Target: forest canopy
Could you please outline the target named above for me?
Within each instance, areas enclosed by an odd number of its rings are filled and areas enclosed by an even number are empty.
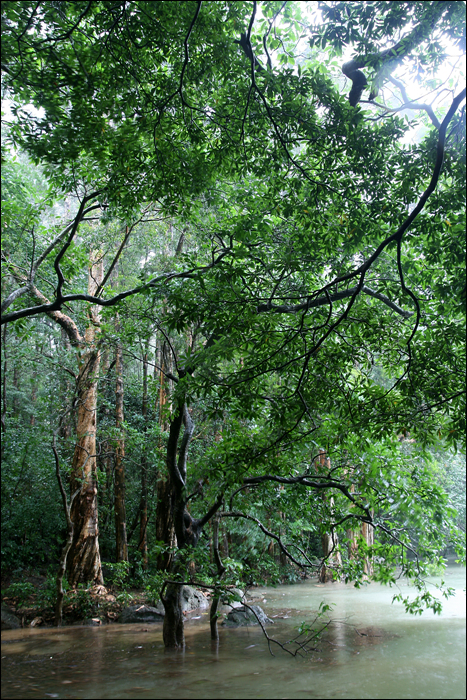
[[[69,535],[60,563],[70,583],[103,582],[102,560],[139,562],[140,575],[166,570],[164,640],[169,647],[183,644],[178,581],[246,582],[279,565],[360,582],[366,577],[393,582],[396,568],[416,581],[421,595],[417,604],[436,608],[438,601],[425,590],[424,575],[450,546],[461,555],[457,456],[465,438],[465,2],[161,2],[92,0],[71,2],[2,2],[2,95],[4,99],[2,161],[2,433],[3,556],[7,567],[19,556],[29,564],[56,554]],[[32,536],[23,534],[32,521],[40,523]]]

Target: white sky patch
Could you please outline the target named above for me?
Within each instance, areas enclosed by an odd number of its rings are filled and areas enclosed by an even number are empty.
[[[457,47],[444,38],[447,57],[432,76],[433,88],[421,91],[421,87],[410,73],[409,66],[412,59],[409,55],[402,64],[393,73],[394,78],[403,83],[408,97],[414,103],[422,103],[431,106],[440,122],[449,108],[453,97],[465,84],[466,69],[465,65],[466,57]],[[430,120],[425,110],[407,108],[394,113],[401,118],[407,117],[408,121],[415,123],[400,140],[401,144],[411,145],[419,143],[426,135],[430,127]],[[405,103],[398,88],[388,81],[383,87],[377,102],[393,109],[398,109]],[[303,23],[315,27],[323,23],[322,13],[315,2],[300,2]],[[306,34],[296,44],[294,54],[299,64],[312,54]],[[410,24],[404,24],[399,34],[380,44],[380,51],[388,48],[396,43],[414,27]],[[344,93],[350,91],[351,83],[342,73],[333,71],[330,65],[331,76],[338,82],[339,90]],[[343,48],[342,57],[332,59],[332,63],[338,62],[339,67],[356,56],[354,46],[348,45]],[[359,106],[373,117],[382,113],[382,109],[367,103],[364,97]],[[269,51],[273,66],[280,67],[276,53],[284,50],[280,48],[275,51]],[[322,55],[323,63],[331,63],[328,50],[324,50],[317,55]],[[257,18],[263,19],[259,7]],[[264,62],[266,58],[264,51],[260,58]],[[275,26],[281,25],[279,17]]]
[[[156,253],[152,251],[145,256],[145,257],[140,260],[140,267],[144,267],[148,262],[156,256]]]

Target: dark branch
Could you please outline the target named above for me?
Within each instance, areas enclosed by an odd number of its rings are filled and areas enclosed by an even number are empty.
[[[221,252],[210,264],[190,269],[184,272],[176,273],[164,273],[154,278],[148,283],[121,293],[109,299],[105,300],[98,297],[85,294],[74,294],[58,296],[53,303],[48,302],[43,304],[16,311],[1,317],[1,325],[22,318],[37,315],[41,313],[48,313],[60,310],[63,305],[73,301],[86,301],[92,304],[103,306],[114,306],[127,297],[140,293],[155,286],[161,282],[167,282],[173,279],[196,279],[197,273],[203,273],[215,266],[227,255],[231,252],[229,248]]]
[[[322,306],[328,305],[332,302],[338,301],[352,296],[356,294],[358,288],[354,287],[331,295],[327,294],[326,296],[307,300],[306,302],[296,305],[275,305],[270,302],[263,304],[257,305],[257,313],[272,311],[276,313],[295,313]],[[390,300],[387,296],[364,285],[361,289],[360,293],[366,294],[380,300],[390,308],[405,318],[411,317],[413,312],[404,310]]]

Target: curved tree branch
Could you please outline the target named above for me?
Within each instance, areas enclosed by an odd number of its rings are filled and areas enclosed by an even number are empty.
[[[326,305],[355,295],[358,291],[357,286],[331,295],[327,294],[323,297],[312,299],[300,304],[294,305],[275,305],[270,302],[263,304],[257,305],[257,313],[261,313],[269,311],[276,313],[296,313],[310,309]],[[364,284],[359,292],[378,299],[394,311],[405,318],[411,317],[413,312],[404,310],[389,299],[388,297],[381,293],[373,290]]]
[[[173,279],[196,279],[197,273],[204,273],[219,263],[224,257],[232,252],[229,248],[220,252],[218,256],[210,264],[190,269],[186,271],[178,273],[164,273],[154,278],[147,283],[121,293],[109,299],[105,300],[98,297],[87,294],[74,294],[58,296],[54,302],[50,302],[46,299],[46,303],[13,312],[9,314],[2,315],[1,320],[1,325],[18,319],[37,315],[41,313],[50,313],[61,309],[62,305],[74,301],[86,301],[92,304],[103,306],[113,306],[129,296],[134,295],[154,287],[161,282],[167,282]]]
[[[79,212],[75,218],[61,233],[57,235],[32,265],[28,277],[22,277],[23,282],[27,280],[29,283],[33,283],[38,269],[41,264],[52,251],[64,238],[69,232],[83,220],[85,215],[95,209],[100,208],[100,204],[95,204]],[[1,314],[3,315],[9,306],[18,298],[29,292],[29,286],[27,285],[13,291],[3,302],[1,306]],[[2,252],[2,258],[6,265],[10,266],[12,265]]]
[[[289,551],[278,536],[270,531],[255,517],[240,511],[221,512],[219,517],[230,517],[246,519],[256,523],[262,532],[269,537],[275,540],[279,545],[279,546],[286,556],[298,566],[302,569],[310,566],[310,564],[304,564],[296,559]]]
[[[400,107],[394,109],[383,107],[389,112],[397,112],[405,109],[422,110],[426,112],[434,126],[438,129],[440,128],[440,123],[433,110],[430,104],[420,103],[410,100],[407,94],[404,84],[391,76],[388,76],[388,80],[396,86],[401,92],[404,102]]]
[[[352,88],[349,94],[349,102],[352,106],[356,106],[360,100],[363,90],[367,85],[366,77],[360,69],[369,66],[374,67],[377,71],[369,98],[371,101],[377,95],[380,88],[403,59],[417,46],[429,37],[438,21],[449,3],[443,2],[427,3],[427,14],[412,30],[398,41],[394,46],[376,53],[356,57],[342,66],[342,72],[352,80]]]
[[[65,279],[60,267],[60,262],[68,248],[71,244],[81,221],[84,215],[85,206],[87,202],[97,197],[101,193],[98,191],[84,197],[81,203],[77,214],[71,228],[70,234],[66,242],[59,252],[54,261],[54,266],[58,279],[58,283],[56,291],[57,300],[62,297],[62,289]]]
[[[439,132],[437,148],[437,154],[432,177],[428,186],[421,196],[416,206],[410,214],[395,232],[383,240],[370,257],[361,265],[355,270],[333,280],[321,290],[330,289],[335,285],[356,277],[366,272],[379,257],[384,249],[393,242],[401,240],[404,234],[409,228],[417,216],[422,210],[428,199],[435,189],[439,179],[442,167],[444,156],[444,151],[447,128],[461,102],[466,98],[466,89],[464,88],[454,99],[440,127]]]

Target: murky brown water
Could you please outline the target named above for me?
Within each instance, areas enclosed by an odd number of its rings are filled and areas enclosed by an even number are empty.
[[[358,590],[340,583],[321,586],[313,582],[262,590],[262,606],[269,615],[288,615],[287,619],[275,618],[275,625],[267,628],[270,633],[282,641],[291,636],[299,622],[311,619],[321,600],[336,603],[332,616],[342,622],[334,624],[316,651],[304,658],[293,658],[276,648],[272,658],[259,628],[221,629],[219,646],[210,642],[207,612],[186,624],[187,648],[182,654],[164,651],[160,626],[115,625],[98,628],[37,629],[2,632],[2,698],[302,698],[465,698],[465,568],[449,567],[447,582],[457,589],[456,597],[447,601],[441,617],[428,613],[416,618],[406,616],[401,605],[391,605],[393,590],[374,584]]]

